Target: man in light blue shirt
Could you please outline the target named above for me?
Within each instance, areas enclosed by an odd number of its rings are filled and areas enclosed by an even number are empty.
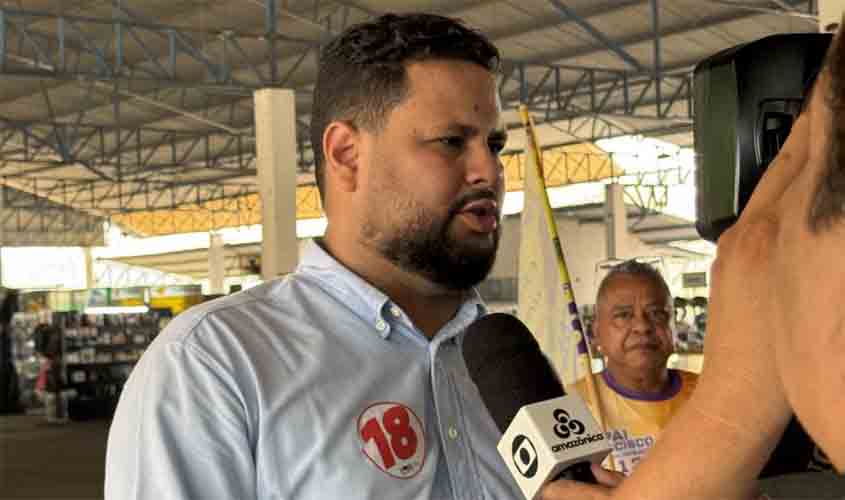
[[[107,500],[162,499],[400,499],[505,499],[521,497],[495,447],[500,435],[468,376],[461,353],[462,333],[485,309],[473,287],[490,272],[498,245],[504,182],[498,155],[505,141],[495,80],[500,55],[483,36],[448,18],[422,14],[386,15],[351,29],[323,48],[310,120],[317,181],[329,223],[323,240],[309,243],[295,272],[287,277],[189,310],[176,318],[156,340],[134,370],[122,394],[109,436],[105,490]]]

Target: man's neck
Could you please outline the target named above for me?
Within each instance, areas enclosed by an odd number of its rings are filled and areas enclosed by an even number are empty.
[[[321,242],[321,247],[346,267],[386,295],[403,310],[417,328],[421,330],[426,337],[430,339],[449,321],[455,316],[462,303],[466,300],[468,293],[464,292],[447,290],[414,273],[402,269],[377,252],[359,245],[352,251],[348,251],[345,246],[334,244],[329,234]]]
[[[627,390],[638,393],[643,394],[655,395],[664,392],[668,387],[670,383],[669,372],[665,367],[657,366],[650,369],[644,370],[639,370],[633,373],[626,369],[608,367],[611,376],[616,383]]]

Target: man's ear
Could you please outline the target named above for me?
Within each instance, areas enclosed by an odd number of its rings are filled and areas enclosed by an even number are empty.
[[[349,123],[341,121],[334,121],[327,126],[323,136],[323,148],[325,159],[326,178],[332,178],[332,182],[342,191],[353,192],[357,188],[359,167],[360,133],[356,127]]]

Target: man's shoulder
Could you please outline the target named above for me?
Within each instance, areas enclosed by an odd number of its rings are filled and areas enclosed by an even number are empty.
[[[302,317],[297,312],[309,307],[306,303],[319,301],[321,294],[314,292],[314,288],[305,282],[301,276],[291,275],[286,277],[270,281],[232,295],[218,298],[192,307],[174,317],[162,333],[165,341],[186,342],[197,336],[231,333],[237,335],[241,332],[259,329],[264,325],[274,325],[288,321],[293,317]],[[311,292],[303,292],[302,287],[309,288]]]
[[[255,306],[257,302],[265,300],[268,295],[266,288],[273,283],[265,283],[251,289],[205,302],[191,307],[174,317],[166,329],[187,332],[191,331],[202,321],[210,317],[220,317],[238,311],[247,310]]]

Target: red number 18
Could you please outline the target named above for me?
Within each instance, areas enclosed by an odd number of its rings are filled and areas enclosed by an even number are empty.
[[[394,406],[385,412],[380,423],[376,417],[369,419],[361,429],[361,435],[365,442],[374,440],[382,459],[385,469],[391,469],[396,463],[394,455],[400,459],[405,460],[413,456],[416,452],[418,444],[418,438],[415,431],[410,425],[410,419],[407,410],[400,406]],[[385,431],[390,437],[389,444]]]

